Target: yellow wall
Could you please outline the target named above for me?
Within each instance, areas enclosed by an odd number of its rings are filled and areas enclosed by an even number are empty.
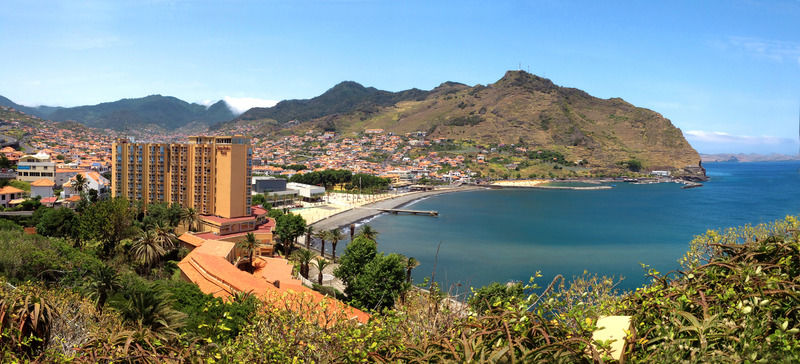
[[[112,144],[112,197],[122,196],[132,201],[141,201],[146,204],[160,202],[177,203],[184,207],[192,207],[200,214],[220,216],[226,218],[246,216],[250,214],[250,156],[248,152],[250,145],[249,139],[242,136],[225,136],[221,137],[189,137],[189,144],[133,143],[123,139]]]

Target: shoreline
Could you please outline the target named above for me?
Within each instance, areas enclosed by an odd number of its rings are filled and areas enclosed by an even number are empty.
[[[479,190],[487,187],[484,186],[464,186],[435,190],[414,192],[356,207],[349,209],[327,217],[311,224],[315,230],[326,230],[345,227],[350,225],[384,213],[376,209],[381,208],[390,209],[402,207],[421,199],[442,194],[448,193]]]
[[[428,191],[413,192],[350,208],[336,213],[309,224],[318,230],[326,230],[346,227],[384,213],[377,208],[390,209],[399,208],[425,198],[447,193],[473,191],[485,189],[512,189],[567,190],[606,190],[614,188],[602,183],[629,183],[618,178],[600,177],[602,178],[554,180],[522,180],[503,184],[467,185]],[[687,184],[691,182],[675,178],[661,178],[645,177],[632,184],[670,183]],[[546,186],[552,182],[577,182],[591,184],[598,184],[598,186]]]

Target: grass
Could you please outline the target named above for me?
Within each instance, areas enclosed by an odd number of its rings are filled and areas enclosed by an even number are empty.
[[[18,180],[12,180],[7,184],[13,187],[21,189],[27,192],[30,192],[31,188],[31,186],[29,182],[22,181]]]

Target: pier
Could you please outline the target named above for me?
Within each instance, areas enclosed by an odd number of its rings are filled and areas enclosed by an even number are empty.
[[[416,215],[420,215],[437,216],[439,215],[438,211],[430,210],[410,210],[404,209],[382,208],[377,208],[378,211],[392,213],[392,214],[407,213]]]

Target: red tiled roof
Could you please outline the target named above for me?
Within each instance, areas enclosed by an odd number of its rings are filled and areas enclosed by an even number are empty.
[[[52,197],[43,198],[39,201],[42,203],[46,204],[53,203],[57,201],[57,197],[54,196]]]
[[[197,247],[201,245],[206,240],[202,238],[201,238],[195,234],[194,234],[190,232],[186,232],[177,238],[181,241],[194,246]]]
[[[256,216],[258,216],[266,214],[268,211],[265,209],[259,206],[252,206],[251,209],[252,214]]]
[[[33,187],[51,187],[55,186],[55,182],[48,179],[42,178],[31,183],[32,188]]]
[[[20,193],[24,192],[23,190],[10,186],[7,186],[0,188],[0,194],[9,194]]]
[[[225,258],[233,247],[233,243],[214,240],[207,240],[187,255],[178,265],[185,277],[196,284],[205,293],[224,298],[238,292],[251,292],[268,304],[293,310],[300,314],[317,320],[320,325],[327,326],[334,323],[337,318],[355,319],[365,324],[369,319],[370,315],[303,286],[301,281],[292,276],[292,265],[284,259],[259,257],[255,263],[258,268],[255,274],[250,274],[238,269]],[[312,306],[318,309],[313,311],[305,311]],[[294,295],[293,299],[287,299],[286,294]],[[277,280],[278,286],[274,284]]]
[[[225,218],[217,216],[211,215],[202,215],[199,217],[201,220],[213,222],[219,224],[233,223],[250,221],[254,220],[254,216],[248,216],[233,218]]]

